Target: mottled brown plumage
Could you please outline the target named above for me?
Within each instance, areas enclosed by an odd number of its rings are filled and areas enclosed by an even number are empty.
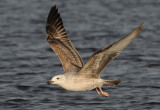
[[[114,43],[113,44],[102,49],[92,55],[84,66],[79,72],[79,73],[76,74],[79,75],[84,75],[86,77],[93,77],[98,78],[100,74],[100,73],[104,68],[104,67],[110,63],[110,61],[114,59],[133,39],[136,38],[136,37],[142,28],[143,24],[142,24],[138,27],[132,32],[128,35],[122,39]]]
[[[63,25],[63,23],[59,13],[58,14],[58,9],[57,11],[56,6],[55,6],[53,7],[52,7],[48,16],[46,27],[46,32],[47,38],[51,48],[53,49],[59,58],[61,62],[65,73],[70,72],[76,72],[84,65],[82,59],[74,47],[69,39],[66,31]]]
[[[100,78],[100,74],[103,69],[117,56],[118,56],[121,51],[136,37],[142,28],[143,24],[142,24],[133,31],[128,35],[122,39],[100,50],[92,55],[84,66],[82,59],[72,44],[68,37],[67,33],[64,28],[62,20],[59,13],[55,6],[53,7],[52,7],[48,16],[46,27],[46,31],[47,39],[50,45],[50,46],[55,52],[59,58],[62,64],[64,71],[65,74],[57,75],[53,77],[49,82],[48,80],[48,84],[56,84],[67,90],[74,91],[84,91],[91,90],[96,88],[97,92],[101,95],[109,98],[109,94],[107,92],[103,92],[101,88],[101,86],[105,84],[106,85],[114,86],[118,85],[121,81],[120,79],[114,80],[105,80]]]

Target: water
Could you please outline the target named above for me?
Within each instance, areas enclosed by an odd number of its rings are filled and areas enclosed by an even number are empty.
[[[159,9],[160,0],[148,1],[150,0],[134,0],[130,1],[124,0],[55,0],[50,1],[38,0],[0,0],[0,7],[0,67],[0,110],[60,110],[64,109],[73,110],[99,110],[97,109],[106,110],[160,110],[160,87],[159,83],[160,75],[160,52],[159,48],[160,40],[160,21],[159,23],[160,15],[160,7]],[[63,72],[60,61],[50,48],[45,36],[45,28],[46,20],[50,9],[55,3],[58,7],[64,22],[64,25],[70,38],[84,60],[86,62],[90,55],[102,48],[118,40],[126,35],[144,21],[144,27],[140,34],[102,73],[101,77],[105,79],[112,79],[121,78],[122,82],[116,87],[111,87],[103,86],[103,90],[110,93],[112,97],[106,98],[98,95],[95,90],[84,92],[75,92],[67,91],[57,86],[53,85],[49,86],[45,83],[53,76]]]

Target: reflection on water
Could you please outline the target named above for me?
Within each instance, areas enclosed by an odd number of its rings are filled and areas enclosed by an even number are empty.
[[[0,1],[0,23],[1,21],[0,30],[1,35],[0,38],[0,95],[0,108],[4,110],[30,110],[37,109],[35,110],[71,109],[76,110],[89,109],[98,110],[96,109],[123,110],[140,110],[149,109],[156,110],[160,109],[160,88],[159,84],[160,74],[159,67],[160,69],[160,54],[159,47],[160,39],[159,35],[160,21],[159,23],[160,14],[159,1],[133,0],[135,1],[99,0],[101,1],[93,0],[80,0],[82,1],[74,0],[60,0],[49,1],[37,0],[33,1],[29,0],[24,1],[16,0],[12,1],[8,0]],[[110,87],[104,86],[103,89],[111,94],[111,97],[107,98],[99,96],[95,90],[84,92],[72,92],[64,90],[57,86],[47,86],[46,81],[52,77],[52,76],[63,72],[60,61],[50,48],[45,36],[45,24],[51,6],[56,4],[63,19],[65,28],[69,33],[70,38],[84,60],[86,62],[90,55],[102,48],[118,40],[126,35],[144,21],[144,27],[140,34],[120,55],[117,59],[116,59],[103,71],[101,76],[106,79],[112,79],[121,78],[122,82],[116,87]]]

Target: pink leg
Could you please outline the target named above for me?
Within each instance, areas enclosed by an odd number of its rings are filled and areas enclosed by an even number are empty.
[[[106,97],[109,97],[110,96],[107,92],[103,92],[102,89],[100,87],[98,87],[99,88],[99,90],[96,88],[97,93],[99,94]],[[99,91],[100,90],[100,91]]]

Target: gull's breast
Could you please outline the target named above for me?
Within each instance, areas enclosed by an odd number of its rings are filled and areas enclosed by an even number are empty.
[[[61,85],[60,86],[67,90],[72,91],[86,91],[91,90],[99,86],[102,86],[102,80],[101,79],[97,79],[91,78],[93,79],[87,78],[69,78],[67,79],[66,79],[65,83]]]

